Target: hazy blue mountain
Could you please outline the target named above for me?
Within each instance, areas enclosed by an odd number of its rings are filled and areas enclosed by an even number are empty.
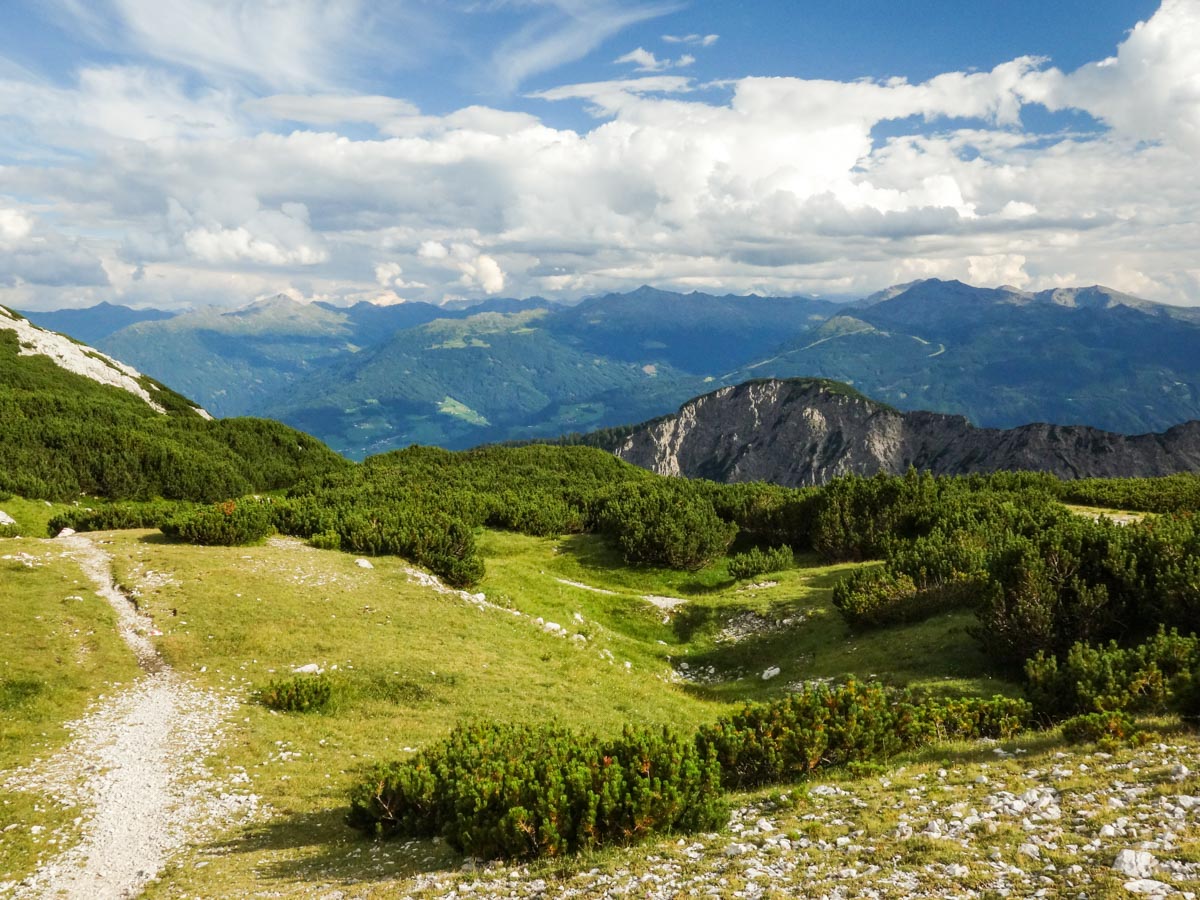
[[[823,325],[813,340],[808,334],[788,342],[773,355],[739,368],[728,381],[741,381],[751,377],[822,377],[850,383],[871,396],[901,408],[961,414],[986,427],[1011,427],[1035,421],[1086,425],[1122,433],[1156,432],[1200,416],[1200,318],[1195,311],[1162,306],[1098,287],[1029,293],[1008,289],[982,289],[952,281],[927,280],[884,291]]]
[[[335,449],[357,457],[419,442],[458,448],[489,441],[553,436],[648,417],[702,387],[704,380],[653,361],[649,354],[641,362],[607,358],[575,347],[544,327],[553,313],[541,308],[518,313],[478,313],[463,319],[442,319],[396,333],[382,345],[336,364],[274,397],[263,412],[320,436]]]
[[[693,373],[717,378],[755,356],[773,350],[785,336],[807,333],[816,329],[840,308],[836,303],[805,297],[713,296],[700,293],[680,294],[644,286],[632,292],[594,297],[570,309],[557,309],[546,319],[545,329],[586,352],[632,362],[658,361]]]
[[[449,311],[427,303],[407,303],[384,306],[363,302],[347,308],[321,303],[304,304],[279,294],[234,310],[208,309],[184,313],[165,320],[138,322],[95,341],[100,348],[161,379],[168,379],[218,416],[258,414],[266,409],[269,398],[288,391],[292,386],[329,365],[386,341],[393,333],[441,318],[462,318],[478,310],[544,309],[548,301],[491,300],[469,311]]]
[[[68,334],[85,343],[95,344],[118,330],[140,322],[164,320],[173,317],[177,313],[156,309],[137,309],[103,302],[94,306],[81,309],[66,309],[42,312],[22,312],[27,319],[40,327],[53,331]]]
[[[101,348],[194,397],[217,415],[268,414],[310,432],[353,457],[421,441],[459,448],[487,441],[540,437],[631,423],[668,412],[701,391],[754,378],[819,377],[844,382],[896,407],[962,414],[984,427],[1011,427],[1037,421],[1081,424],[1123,433],[1155,432],[1200,416],[1200,312],[1156,304],[1098,286],[1027,292],[930,279],[896,286],[848,305],[804,297],[717,296],[642,288],[628,293],[592,297],[570,308],[543,300],[494,299],[462,309],[411,303],[392,306],[303,304],[278,296],[235,311],[204,311],[130,325],[97,342]]]

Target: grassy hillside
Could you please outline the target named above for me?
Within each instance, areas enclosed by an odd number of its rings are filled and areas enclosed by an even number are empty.
[[[179,862],[150,896],[227,895],[258,887],[292,896],[309,884],[369,879],[380,890],[410,874],[459,864],[438,844],[373,849],[342,824],[345,791],[374,759],[401,756],[440,737],[462,719],[538,722],[551,717],[586,730],[612,733],[627,722],[662,723],[684,728],[712,720],[739,700],[782,696],[796,680],[841,675],[868,665],[881,676],[956,693],[999,688],[955,617],[908,631],[905,654],[894,654],[895,635],[853,638],[829,604],[830,586],[841,570],[808,562],[776,577],[777,585],[746,591],[726,576],[723,561],[694,574],[628,567],[597,537],[538,538],[487,530],[478,538],[490,570],[478,589],[496,609],[414,583],[401,561],[377,557],[373,569],[360,569],[349,555],[281,539],[253,548],[199,548],[168,544],[143,531],[107,534],[120,582],[138,592],[140,605],[164,632],[158,646],[177,670],[209,686],[245,693],[220,770],[247,770],[249,785],[274,811],[270,821],[239,836],[220,836]],[[249,692],[310,662],[323,666],[338,686],[339,700],[323,714],[276,714],[252,702]],[[765,682],[760,675],[769,664],[780,665],[784,674]],[[644,596],[685,601],[667,611]],[[565,637],[547,632],[537,618],[564,626]],[[689,682],[681,672],[716,669]]]
[[[148,896],[324,896],[336,890],[368,896],[537,896],[578,887],[581,897],[663,881],[685,892],[708,885],[765,897],[767,880],[785,897],[809,883],[833,886],[850,878],[882,896],[905,896],[915,885],[969,883],[981,892],[1022,894],[1030,886],[1102,897],[1123,884],[1110,869],[1117,850],[1136,845],[1175,867],[1154,872],[1185,889],[1200,877],[1200,806],[1191,800],[1200,782],[1188,765],[1200,743],[1178,723],[1200,696],[1200,641],[1177,634],[1144,641],[1160,625],[1194,628],[1199,531],[1192,519],[1200,478],[1068,483],[1041,476],[845,478],[819,490],[701,483],[655,477],[591,448],[534,446],[465,452],[415,447],[307,480],[284,497],[223,503],[205,514],[226,517],[245,505],[310,542],[276,536],[245,547],[202,547],[170,542],[158,531],[99,532],[89,536],[112,557],[115,579],[151,620],[161,657],[182,679],[236,701],[210,772],[193,771],[222,791],[256,795],[261,816],[250,824],[210,831],[173,860]],[[628,723],[721,733],[753,755],[788,707],[767,707],[762,730],[734,728],[745,704],[829,696],[812,687],[851,679],[949,699],[1027,692],[1044,725],[1099,705],[1117,723],[1098,747],[1068,748],[1054,726],[993,746],[937,743],[960,724],[947,717],[899,757],[870,749],[877,707],[849,706],[844,719],[807,731],[802,720],[780,740],[805,759],[767,789],[739,793],[745,771],[722,759],[735,814],[728,831],[679,836],[479,874],[441,838],[368,842],[347,826],[348,790],[370,777],[376,762],[410,760],[464,723],[560,724],[611,737]],[[46,606],[55,585],[47,580],[19,593],[11,657],[23,671],[47,651],[44,636],[62,636]],[[28,821],[44,829],[3,845],[9,871],[23,873],[75,832],[61,812],[35,803]],[[410,546],[437,562],[474,559],[467,590],[451,591],[395,553]],[[299,678],[301,686],[328,685],[330,699],[317,711],[268,709],[264,697]],[[1093,506],[1145,508],[1154,514],[1125,526],[1069,511],[1062,498]],[[867,749],[861,756],[809,755],[822,734],[842,734]],[[11,705],[23,734],[41,726],[31,688],[17,687]],[[700,531],[716,537],[676,567],[637,563],[663,549],[696,550]],[[732,578],[757,548],[789,545],[770,567]],[[100,628],[104,613],[86,591],[77,602],[94,618],[64,623],[62,629]],[[66,567],[53,544],[5,539],[0,552],[23,547]],[[24,527],[44,515],[35,503],[9,502]],[[916,709],[898,695],[877,693],[886,708]],[[979,706],[958,705],[968,729]],[[0,571],[5,584],[19,584],[23,571]],[[118,654],[94,678],[120,667]]]
[[[336,469],[347,464],[319,442],[277,422],[261,420],[205,420],[185,398],[144,376],[141,383],[167,412],[159,414],[138,396],[63,369],[45,355],[21,355],[18,337],[12,330],[0,329],[0,480],[0,489],[33,498],[72,499],[83,493],[102,497],[143,499],[158,496],[177,499],[213,500],[287,486],[305,475]]]
[[[780,891],[789,883],[836,885],[839,869],[858,868],[863,886],[901,897],[905,877],[948,888],[962,881],[946,867],[965,865],[976,888],[985,889],[1003,875],[1020,893],[1031,869],[1021,847],[1035,839],[1058,868],[1043,885],[1086,888],[1097,898],[1120,888],[1109,867],[1121,839],[1092,840],[1096,831],[1131,813],[1104,803],[1109,796],[1128,802],[1113,780],[1150,786],[1133,810],[1160,817],[1161,799],[1200,790],[1194,779],[1173,783],[1171,769],[1200,751],[1196,738],[1168,722],[1152,723],[1154,746],[1103,757],[1065,747],[1054,731],[1003,744],[1004,757],[989,747],[946,745],[857,776],[735,796],[737,831],[601,852],[582,859],[458,874],[462,859],[432,840],[375,844],[344,826],[344,792],[375,758],[404,756],[436,739],[462,718],[530,722],[550,717],[590,730],[610,731],[629,721],[694,725],[713,720],[740,700],[780,697],[801,681],[858,672],[953,693],[1014,689],[992,675],[959,616],[951,615],[899,629],[854,634],[830,604],[830,586],[848,567],[824,567],[807,560],[755,588],[728,580],[723,561],[694,574],[628,567],[595,537],[539,538],[489,531],[479,536],[490,570],[480,589],[495,609],[415,583],[400,560],[376,559],[372,570],[356,566],[352,556],[279,539],[254,548],[197,548],[163,543],[152,531],[98,534],[115,557],[117,575],[165,634],[157,641],[167,659],[188,678],[243,698],[214,771],[267,802],[269,816],[247,828],[214,835],[176,860],[146,896],[321,896],[337,889],[365,897],[442,896],[473,881],[480,896],[534,896],[541,886],[601,897],[606,887],[646,875],[686,886],[726,881],[728,890],[741,890],[771,865]],[[337,703],[325,713],[273,713],[255,702],[252,691],[308,662],[322,666],[338,688]],[[1019,816],[999,813],[995,830],[960,823],[972,808],[987,814],[991,797],[1057,790],[1068,832],[1055,840],[1050,820],[1022,830]],[[1163,858],[1200,859],[1200,825],[1182,821],[1175,851]],[[965,839],[947,842],[922,833],[928,821],[957,819]],[[11,872],[44,847],[9,844]],[[39,631],[30,608],[17,638],[36,649]],[[902,879],[890,888],[870,867],[880,858]],[[70,823],[44,808],[29,811],[29,823]],[[564,625],[566,637],[548,633],[537,617]],[[784,669],[775,679],[760,677],[769,664]],[[664,597],[685,602],[663,610]]]

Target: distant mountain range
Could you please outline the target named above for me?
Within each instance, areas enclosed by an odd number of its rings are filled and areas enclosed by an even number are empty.
[[[615,435],[602,435],[595,441],[624,460],[657,473],[727,482],[765,481],[791,486],[820,485],[840,475],[902,474],[911,466],[943,475],[1029,470],[1048,472],[1062,478],[1159,476],[1200,470],[1200,421],[1190,421],[1162,433],[1129,437],[1082,426],[1034,424],[1006,430],[976,428],[963,417],[926,412],[903,412],[871,400],[843,384],[820,380],[798,379],[755,381],[721,389],[687,402],[675,413]]]
[[[849,305],[805,297],[751,297],[672,293],[649,288],[591,298],[571,307],[535,300],[495,300],[462,310],[417,303],[344,308],[272,298],[232,312],[192,312],[165,318],[155,312],[92,308],[88,328],[117,326],[94,344],[196,399],[217,415],[266,415],[306,430],[352,458],[417,442],[457,448],[492,441],[557,436],[647,419],[707,390],[756,378],[818,377],[844,382],[895,407],[960,414],[985,427],[1009,427],[1040,421],[1085,425],[1122,433],[1160,431],[1200,415],[1200,311],[1155,304],[1098,286],[1029,293],[1010,288],[984,289],[953,281],[927,280],[894,287]],[[121,314],[143,319],[119,325]]]

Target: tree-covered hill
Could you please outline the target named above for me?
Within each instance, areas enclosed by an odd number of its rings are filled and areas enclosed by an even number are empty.
[[[302,477],[344,467],[347,463],[315,439],[276,422],[254,419],[214,420],[190,401],[151,379],[87,347],[38,328],[0,306],[0,490],[45,499],[69,499],[84,494],[123,499],[163,498],[208,500],[285,487]],[[72,371],[67,363],[92,374]]]

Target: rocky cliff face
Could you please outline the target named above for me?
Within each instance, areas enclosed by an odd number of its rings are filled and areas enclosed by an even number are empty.
[[[841,474],[903,473],[910,465],[939,474],[962,474],[1008,470],[1046,471],[1063,478],[1158,476],[1200,469],[1200,422],[1187,422],[1161,434],[1127,436],[1081,426],[1033,424],[1007,430],[976,428],[965,417],[923,412],[902,413],[871,400],[836,382],[805,380],[765,380],[727,387],[685,403],[676,414],[640,427],[614,450],[621,459],[657,473],[732,482],[765,481],[794,486],[821,484]]]

